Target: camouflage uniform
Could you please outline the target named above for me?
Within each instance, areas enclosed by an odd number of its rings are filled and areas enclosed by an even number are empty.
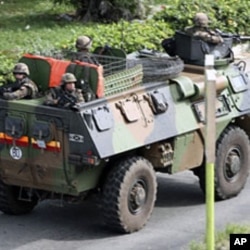
[[[188,27],[185,28],[185,32],[190,35],[196,37],[200,38],[206,42],[212,43],[215,44],[221,43],[223,42],[223,38],[220,35],[213,31],[208,28],[208,25],[209,21],[207,15],[203,13],[197,13],[194,18],[194,26]]]
[[[26,64],[22,63],[17,63],[19,64],[16,64],[13,70],[13,74],[20,74],[24,75],[23,78],[18,79],[16,77],[16,81],[12,83],[5,86],[3,86],[2,93],[3,98],[8,100],[21,99],[31,99],[36,97],[38,93],[38,88],[36,84],[30,79],[28,78],[29,72],[29,70]]]
[[[97,60],[89,51],[92,45],[92,39],[86,36],[81,36],[77,38],[75,46],[77,50],[77,52],[73,54],[72,58],[70,59],[73,61],[77,60],[83,62],[85,62],[93,64],[99,64]]]
[[[71,59],[72,61],[76,61],[77,60],[82,62],[86,62],[91,64],[95,64],[98,65],[98,61],[97,60],[92,54],[87,51],[79,51],[75,53],[74,53]]]
[[[91,53],[89,51],[92,45],[92,39],[87,36],[81,36],[77,38],[75,45],[77,52],[74,53],[71,59],[73,61],[78,61],[85,62],[91,64],[99,65],[99,63],[95,56]],[[84,70],[84,76],[82,80],[83,80],[84,84],[83,92],[85,101],[89,101],[95,99],[96,97],[95,95],[89,86],[89,81],[91,76],[90,67],[85,66],[83,70]]]
[[[76,79],[74,75],[70,73],[65,73],[62,77],[62,84],[58,87],[52,88],[46,96],[45,105],[56,106],[62,108],[70,108],[75,105],[75,104],[80,102],[84,102],[83,94],[81,89],[75,89],[71,91],[67,90],[65,86],[67,84],[72,82],[76,83]]]

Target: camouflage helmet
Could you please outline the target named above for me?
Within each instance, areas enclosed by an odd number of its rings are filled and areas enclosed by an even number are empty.
[[[90,49],[92,45],[92,39],[90,37],[86,36],[81,36],[77,38],[75,46],[78,49]]]
[[[70,83],[75,82],[73,83],[77,82],[77,80],[75,76],[73,75],[75,74],[70,73],[66,73],[64,74],[63,75],[61,81],[62,85],[67,85],[65,84]]]
[[[204,13],[200,12],[201,13],[197,13],[194,18],[194,23],[196,26],[203,27],[207,27],[209,22],[208,16]]]
[[[29,72],[29,69],[27,65],[23,63],[18,63],[14,66],[13,73],[14,74],[25,74],[27,77],[30,73]]]

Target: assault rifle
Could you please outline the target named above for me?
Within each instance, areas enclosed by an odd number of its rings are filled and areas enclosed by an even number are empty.
[[[20,83],[16,82],[12,83],[14,82],[7,81],[9,82],[0,86],[0,96],[4,96],[2,95],[7,92],[11,92],[16,90],[20,87]]]
[[[57,107],[66,108],[71,108],[76,104],[77,100],[74,96],[70,95],[65,92],[62,94],[61,94],[57,105],[59,106]]]
[[[233,41],[237,42],[246,41],[250,41],[250,36],[242,36],[238,34],[226,33],[225,33],[218,29],[215,30],[221,37],[226,38],[232,38],[233,40]]]

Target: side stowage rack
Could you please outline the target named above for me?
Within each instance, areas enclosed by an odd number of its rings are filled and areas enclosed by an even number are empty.
[[[136,86],[140,86],[142,83],[143,73],[143,69],[141,64],[139,64],[135,66],[125,70],[120,71],[112,75],[105,77],[105,88],[104,93],[105,91],[105,96],[110,95],[124,91]]]

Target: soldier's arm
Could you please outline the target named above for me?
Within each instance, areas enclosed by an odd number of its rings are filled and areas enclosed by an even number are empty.
[[[194,33],[195,38],[196,37],[199,37],[200,38],[206,42],[208,42],[216,44],[223,42],[223,38],[220,36],[215,34],[215,33],[204,31],[198,31]]]
[[[29,94],[29,89],[27,87],[23,86],[21,88],[13,92],[8,92],[3,94],[4,98],[8,100],[21,99],[25,97]]]
[[[83,96],[82,91],[81,89],[76,89],[76,94],[77,102],[84,102],[85,101]]]
[[[59,98],[56,94],[54,90],[55,89],[51,89],[47,95],[46,94],[46,98],[44,104],[47,105],[56,106],[58,103]]]
[[[216,43],[222,43],[224,41],[222,37],[218,34],[217,35],[214,31],[210,31],[210,35],[211,39],[210,37],[211,41],[209,42],[214,43],[218,44]]]

